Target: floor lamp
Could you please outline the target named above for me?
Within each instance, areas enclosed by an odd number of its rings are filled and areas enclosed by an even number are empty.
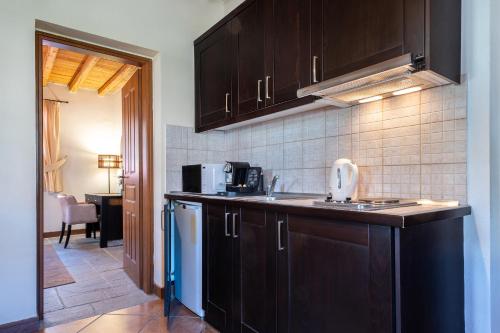
[[[98,168],[104,168],[108,169],[108,193],[111,193],[110,186],[110,169],[120,169],[121,159],[120,155],[98,155]]]

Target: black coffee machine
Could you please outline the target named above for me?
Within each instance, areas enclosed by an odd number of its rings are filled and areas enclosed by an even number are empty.
[[[228,195],[256,195],[265,194],[263,187],[263,175],[261,167],[251,167],[248,162],[226,162],[224,170],[226,174],[226,190]]]

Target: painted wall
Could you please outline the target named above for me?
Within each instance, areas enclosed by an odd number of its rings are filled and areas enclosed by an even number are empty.
[[[0,154],[1,158],[0,169],[2,189],[0,204],[0,223],[6,232],[0,234],[0,324],[36,316],[36,183],[35,50],[34,34],[35,18],[158,51],[158,55],[154,60],[154,93],[155,197],[155,282],[161,284],[162,255],[161,250],[160,214],[165,181],[164,162],[165,123],[192,126],[194,117],[193,56],[192,41],[223,16],[223,2],[211,0],[145,0],[140,2],[132,0],[110,0],[105,2],[96,0],[67,2],[63,0],[0,1],[0,30],[9,36],[9,45],[0,51],[0,63],[5,64],[0,81]]]
[[[492,135],[491,142],[491,201],[490,199],[492,224],[491,233],[491,250],[492,256],[491,279],[492,283],[491,292],[492,306],[491,310],[492,326],[492,332],[500,332],[500,222],[500,129],[500,64],[498,60],[500,57],[500,23],[496,14],[500,12],[500,1],[492,1],[492,7],[490,11],[491,29],[491,59],[495,60],[491,62],[491,107],[490,130]]]
[[[61,104],[61,156],[68,156],[67,161],[62,168],[63,188],[63,193],[74,195],[82,203],[85,199],[85,193],[108,193],[108,176],[107,169],[97,169],[97,154],[111,154],[120,155],[121,149],[122,118],[121,99],[121,92],[105,96],[99,96],[96,91],[80,90],[76,93],[70,93],[66,87],[58,85],[49,84],[44,90],[44,97],[65,100],[71,102],[67,104]],[[44,232],[59,231],[61,224],[61,212],[57,198],[57,194],[45,192],[44,197]],[[117,194],[120,190],[116,176],[121,172],[117,169],[111,169],[110,183],[112,192]],[[75,226],[75,230],[85,228],[84,224]]]
[[[467,76],[468,132],[468,200],[472,208],[472,216],[465,219],[464,230],[465,286],[465,316],[467,332],[481,333],[486,332],[492,332],[491,321],[491,248],[491,227],[493,222],[490,213],[491,185],[490,181],[491,161],[490,149],[492,141],[491,134],[498,130],[491,132],[489,124],[491,112],[490,97],[491,92],[490,83],[490,33],[490,20],[491,2],[487,0],[463,0],[462,37],[462,71]]]
[[[223,0],[224,2],[224,9],[225,13],[228,13],[235,8],[245,0]]]

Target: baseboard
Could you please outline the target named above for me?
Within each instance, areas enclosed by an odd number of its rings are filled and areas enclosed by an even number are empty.
[[[60,231],[54,231],[50,232],[44,232],[43,234],[43,238],[49,238],[56,237],[60,236]],[[85,234],[86,229],[74,229],[76,230],[72,230],[71,234],[73,235],[78,234]]]
[[[153,289],[153,293],[159,297],[159,298],[164,299],[164,287],[160,287],[155,284],[154,283]]]
[[[30,318],[22,320],[4,324],[0,325],[0,333],[27,333],[38,332],[39,328],[39,321],[37,317],[32,317],[34,318]]]

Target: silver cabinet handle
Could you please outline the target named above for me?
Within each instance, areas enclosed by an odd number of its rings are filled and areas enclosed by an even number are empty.
[[[284,245],[283,247],[282,245],[281,232],[281,228],[284,222],[283,220],[279,220],[278,223],[278,251],[281,251],[285,249]]]
[[[236,217],[239,215],[236,213],[234,213],[232,219],[232,228],[233,238],[238,238],[238,235],[236,233]]]
[[[230,94],[231,93],[226,93],[225,98],[225,112],[227,113],[231,113],[230,109],[229,108],[229,100],[228,102]]]
[[[313,62],[312,71],[313,79],[313,83],[317,83],[319,82],[317,78],[317,60],[320,58],[316,56],[313,56]]]
[[[262,102],[261,95],[260,93],[262,80],[258,80],[257,83],[257,91],[258,89],[257,98],[257,102]]]
[[[231,236],[229,232],[228,231],[228,216],[232,213],[225,213],[225,235],[226,237],[230,237]]]
[[[265,98],[267,99],[271,99],[270,95],[269,94],[269,81],[271,77],[272,76],[266,76],[266,80],[265,93]]]

